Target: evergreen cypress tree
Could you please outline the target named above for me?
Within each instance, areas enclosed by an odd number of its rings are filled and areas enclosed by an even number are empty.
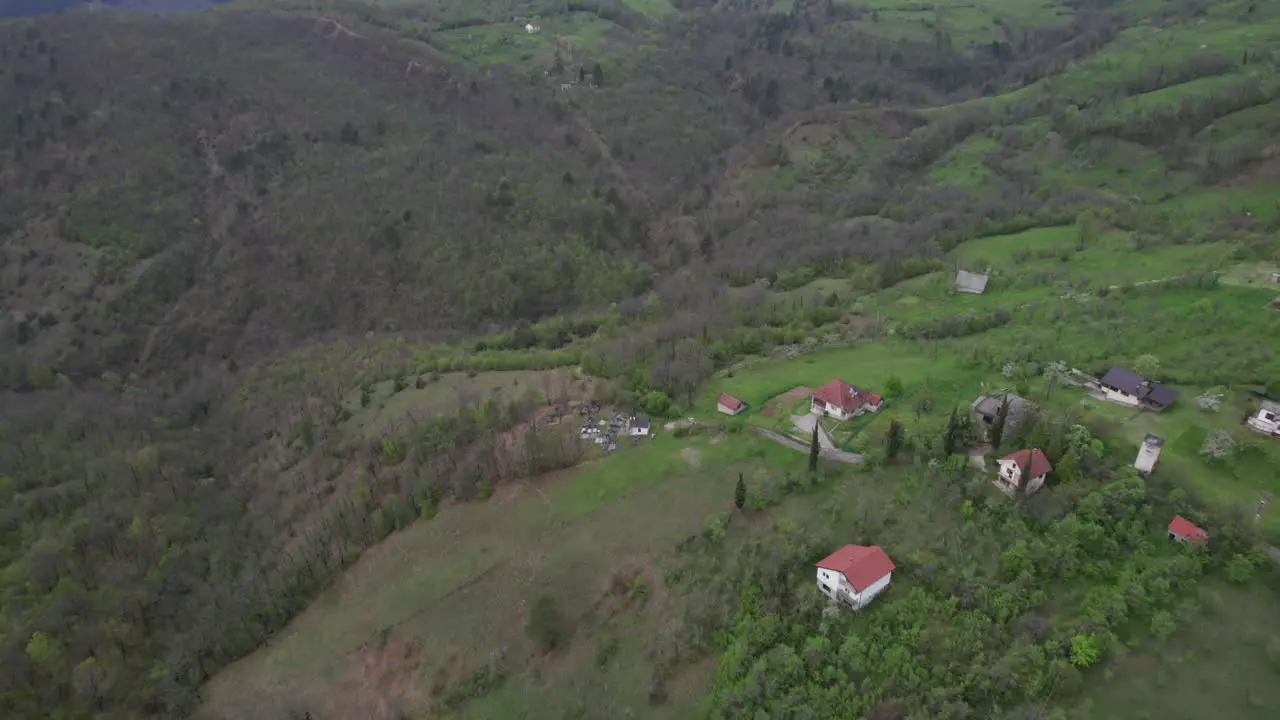
[[[958,432],[959,429],[957,417],[957,410],[953,407],[944,436],[944,444],[943,448],[946,456],[949,457],[955,452]]]
[[[1010,407],[1010,402],[1008,397],[1006,396],[1003,401],[996,417],[989,431],[990,442],[993,449],[998,449],[1002,441],[1006,425]]]
[[[809,473],[816,473],[820,449],[818,432],[819,420],[815,417],[815,423],[812,435],[809,458]]]
[[[903,427],[899,421],[893,419],[891,421],[886,440],[885,454],[887,459],[891,460],[895,459],[899,452],[903,441]]]
[[[746,498],[746,488],[744,478],[740,472],[734,495],[734,502],[735,506],[738,510],[742,510],[745,504]]]

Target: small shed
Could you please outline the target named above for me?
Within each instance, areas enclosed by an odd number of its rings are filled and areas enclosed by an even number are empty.
[[[1169,538],[1186,544],[1199,543],[1205,542],[1208,538],[1207,532],[1180,515],[1175,515],[1169,524],[1168,529]]]
[[[962,292],[976,294],[982,294],[985,290],[989,280],[989,275],[984,273],[978,273],[961,270],[957,272],[955,281],[957,291]]]
[[[745,402],[727,393],[721,393],[718,398],[717,403],[717,410],[721,413],[732,416],[743,412],[747,406]]]
[[[1250,428],[1259,433],[1272,436],[1280,436],[1280,404],[1269,401],[1263,399],[1257,412],[1248,419],[1247,423]]]
[[[1151,473],[1162,451],[1164,440],[1156,435],[1148,434],[1144,439],[1133,466],[1144,476]]]
[[[651,426],[649,418],[640,416],[633,419],[629,424],[628,431],[630,436],[635,437],[646,437],[650,434]]]

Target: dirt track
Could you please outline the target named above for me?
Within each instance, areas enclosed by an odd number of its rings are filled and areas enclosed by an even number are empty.
[[[761,411],[761,415],[772,417],[785,417],[790,415],[791,407],[801,399],[810,396],[814,390],[805,386],[797,386],[769,400]]]

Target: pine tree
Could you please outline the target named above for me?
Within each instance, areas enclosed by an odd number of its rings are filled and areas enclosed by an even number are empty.
[[[592,81],[594,86],[601,87],[604,81],[604,74],[600,64],[596,63],[593,68],[592,73]]]
[[[1001,405],[996,417],[991,426],[989,433],[990,442],[993,450],[999,448],[1002,441],[1007,421],[1010,408],[1010,399],[1006,396]]]
[[[899,421],[893,419],[890,424],[886,440],[885,454],[887,459],[891,460],[895,459],[899,452],[903,441],[903,427]]]
[[[809,458],[809,473],[816,473],[820,449],[818,432],[819,422],[815,417],[815,423],[812,435]]]
[[[957,411],[954,407],[950,416],[945,434],[943,447],[945,455],[949,457],[955,452],[959,427],[957,417]]]
[[[742,510],[745,504],[746,498],[746,488],[744,478],[740,472],[734,495],[734,502],[735,506],[738,510]]]

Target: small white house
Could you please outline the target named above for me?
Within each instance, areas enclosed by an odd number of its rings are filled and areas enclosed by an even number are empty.
[[[631,420],[628,426],[628,434],[633,437],[645,437],[649,436],[651,429],[651,424],[649,418],[641,416]]]
[[[865,607],[890,584],[892,572],[897,567],[880,546],[862,546],[849,544],[841,548],[817,563],[817,582],[820,591],[831,599],[845,604],[855,611]]]
[[[717,401],[717,409],[720,413],[732,416],[743,412],[747,407],[746,403],[735,397],[726,393],[721,393]]]
[[[975,294],[982,294],[986,289],[989,279],[989,275],[984,273],[978,273],[961,270],[957,272],[955,281],[956,289],[960,292]]]
[[[1025,494],[1030,495],[1042,487],[1052,467],[1042,450],[1037,448],[1019,450],[998,460],[999,467],[995,485],[1007,494],[1012,495],[1025,486]]]
[[[532,34],[540,32],[540,26],[534,23],[530,22],[525,25],[525,29],[527,33]]]
[[[1280,436],[1280,405],[1267,401],[1263,401],[1257,413],[1248,419],[1248,424],[1250,428],[1260,433],[1273,436]]]
[[[1151,473],[1162,451],[1164,440],[1160,437],[1149,434],[1144,438],[1133,466],[1143,475],[1147,475]]]

